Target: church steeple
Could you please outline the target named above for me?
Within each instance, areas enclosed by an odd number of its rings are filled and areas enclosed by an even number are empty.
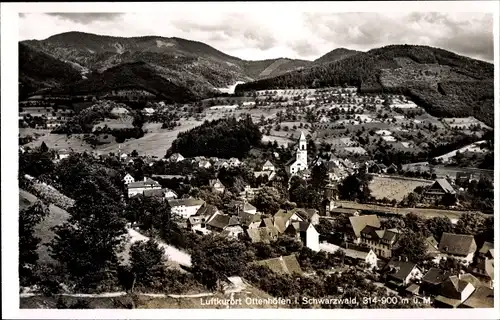
[[[305,136],[303,132],[302,131],[299,139],[299,143],[296,158],[296,160],[302,162],[307,168],[307,141]]]

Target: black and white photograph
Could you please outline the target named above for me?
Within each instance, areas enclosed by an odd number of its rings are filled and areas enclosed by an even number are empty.
[[[139,309],[150,318],[282,318],[414,318],[493,319],[499,316],[498,284],[494,276],[498,251],[498,171],[494,169],[498,118],[499,5],[496,1],[394,2],[247,2],[103,3],[32,3],[2,4],[2,205],[2,287],[9,292],[8,318],[86,318],[96,312],[101,319],[117,317],[140,318]]]

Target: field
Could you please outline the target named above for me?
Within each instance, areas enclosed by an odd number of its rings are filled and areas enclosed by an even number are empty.
[[[42,244],[48,243],[53,240],[55,235],[52,230],[50,230],[53,226],[60,225],[68,219],[69,215],[66,211],[58,207],[51,204],[49,207],[50,212],[48,216],[41,222],[36,226],[35,231],[35,236],[40,237],[42,245],[39,246],[37,251],[41,262],[51,262],[55,261],[49,256],[48,248]],[[19,190],[19,202],[20,210],[28,207],[34,203],[39,199],[32,194],[23,190]]]
[[[435,158],[435,159],[439,159],[443,161],[443,163],[446,163],[450,161],[450,159],[456,156],[457,152],[463,153],[465,152],[480,153],[484,153],[488,151],[487,149],[483,149],[481,148],[481,144],[485,143],[486,141],[482,140],[484,141],[479,141],[469,145],[440,156]]]
[[[380,199],[387,198],[390,200],[394,199],[399,202],[407,195],[413,191],[416,187],[421,186],[426,186],[430,185],[434,182],[428,180],[393,177],[374,176],[369,186],[372,194],[376,199]]]
[[[464,118],[443,118],[443,120],[442,121],[452,128],[463,129],[467,129],[471,126],[478,126],[481,128],[485,128],[490,129],[490,127],[473,117],[468,117]]]

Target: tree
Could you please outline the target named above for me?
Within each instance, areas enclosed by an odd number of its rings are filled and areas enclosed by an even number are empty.
[[[432,234],[437,241],[439,242],[443,233],[447,232],[448,233],[452,233],[453,231],[453,225],[451,221],[448,217],[435,217],[428,219],[425,221],[427,228]]]
[[[420,233],[414,232],[409,230],[402,233],[398,241],[398,247],[395,251],[395,255],[398,256],[407,257],[409,261],[417,263],[424,261],[427,257],[427,246],[425,241],[425,237]]]
[[[161,284],[165,275],[165,266],[166,258],[163,250],[153,239],[148,241],[142,241],[136,242],[131,246],[130,253],[131,272],[135,277],[136,283],[146,288],[161,288]]]
[[[36,281],[34,271],[39,257],[38,256],[37,249],[40,243],[41,239],[35,236],[35,226],[39,224],[49,213],[48,207],[38,200],[37,202],[27,208],[20,211],[19,214],[19,268],[20,286],[28,286],[32,284]]]
[[[456,224],[455,228],[455,232],[459,234],[463,234],[476,235],[480,233],[483,229],[485,221],[485,218],[479,213],[469,212],[465,212],[467,213],[462,214]]]
[[[440,202],[441,204],[448,207],[456,205],[457,199],[455,194],[447,193],[443,195]]]
[[[138,157],[138,153],[137,150],[134,149],[131,153],[131,157]]]
[[[123,207],[120,202],[113,201],[102,192],[94,181],[86,180],[81,184],[79,197],[75,199],[75,205],[68,210],[70,215],[69,219],[61,225],[54,227],[55,237],[49,247],[51,256],[61,264],[75,290],[79,291],[108,290],[115,287],[118,283],[117,278],[118,261],[117,252],[121,252],[125,233],[125,220],[121,218]]]
[[[372,177],[366,174],[361,169],[360,172],[349,176],[340,184],[339,189],[339,193],[341,198],[352,201],[356,200],[360,200],[362,202],[368,200],[371,195],[371,192],[369,188],[369,183]]]
[[[322,164],[313,167],[311,173],[311,183],[313,187],[314,188],[319,191],[323,190],[324,188],[328,183],[328,170],[325,164],[321,163]]]
[[[40,147],[40,151],[43,153],[44,153],[49,151],[49,149],[45,143],[45,141],[43,141]]]
[[[253,200],[252,199],[252,204],[261,212],[269,214],[273,214],[277,212],[280,208],[280,207],[283,202],[277,190],[273,188],[268,187],[264,187],[258,191]]]
[[[425,219],[413,213],[406,214],[403,219],[406,229],[423,235],[424,236],[429,236],[430,234],[429,230],[427,230],[426,221]]]

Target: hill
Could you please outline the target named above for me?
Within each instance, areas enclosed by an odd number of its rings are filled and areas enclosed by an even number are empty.
[[[54,239],[55,235],[51,228],[57,225],[64,223],[69,217],[68,212],[50,203],[49,208],[50,213],[46,218],[35,227],[35,236],[41,238],[41,244],[38,249],[39,258],[41,262],[51,262],[55,261],[49,256],[48,247],[45,245],[50,242]],[[19,189],[19,206],[20,210],[24,209],[30,206],[39,200],[36,196],[26,191]]]
[[[330,86],[350,85],[357,86],[362,93],[381,92],[404,94],[408,96],[427,110],[430,114],[440,117],[462,117],[473,116],[491,126],[493,125],[493,64],[458,55],[442,49],[425,46],[405,45],[392,45],[356,54],[338,61],[291,72],[275,77],[238,85],[236,91],[262,90],[284,88],[310,87],[315,83],[321,87]]]
[[[202,42],[192,41],[174,37],[170,38],[154,36],[134,37],[129,38],[104,36],[79,32],[68,32],[52,36],[44,40],[29,40],[21,42],[22,45],[42,54],[47,55],[60,62],[68,62],[73,69],[96,74],[103,73],[111,68],[114,72],[121,69],[112,69],[123,64],[128,65],[143,62],[148,64],[157,76],[164,78],[179,87],[189,88],[197,96],[207,96],[217,88],[225,87],[240,81],[244,82],[265,77],[278,75],[297,68],[309,65],[309,61],[286,59],[273,59],[258,61],[246,61],[226,54]],[[82,83],[78,83],[78,91],[83,94]],[[48,68],[56,62],[50,61],[46,63]],[[59,83],[54,83],[53,87],[58,87]],[[74,81],[64,81],[69,84]]]
[[[19,70],[20,96],[23,97],[30,92],[34,92],[39,90],[61,85],[65,83],[78,81],[82,79],[80,72],[71,65],[42,52],[35,50],[24,44],[20,43],[19,46]]]
[[[314,61],[315,64],[323,64],[338,61],[360,53],[360,51],[352,50],[344,48],[337,48],[327,53]]]

